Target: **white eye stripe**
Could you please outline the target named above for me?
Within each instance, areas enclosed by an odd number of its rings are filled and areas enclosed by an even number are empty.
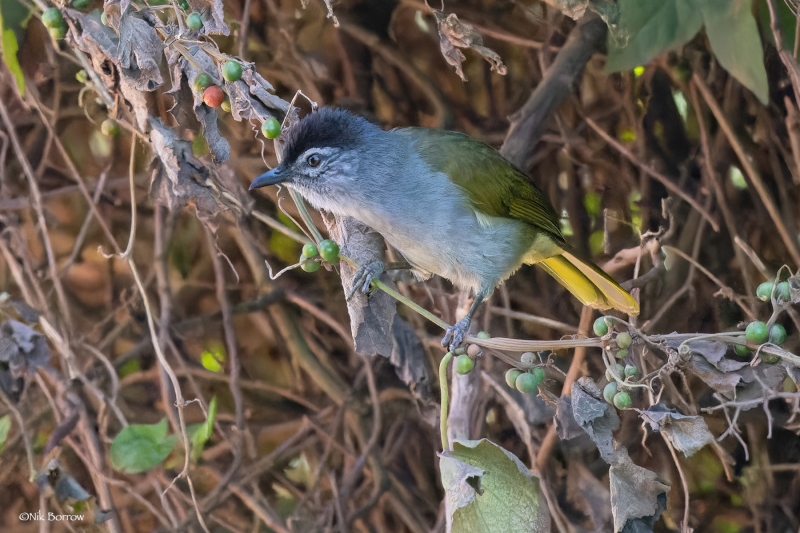
[[[297,158],[297,162],[307,162],[308,158],[312,155],[317,155],[323,158],[332,154],[338,151],[334,148],[326,147],[322,147],[318,148],[312,148],[305,151]]]

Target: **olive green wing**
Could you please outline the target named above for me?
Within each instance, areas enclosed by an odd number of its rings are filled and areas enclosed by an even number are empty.
[[[435,169],[448,175],[452,181],[465,190],[474,209],[487,215],[521,220],[547,232],[559,243],[564,243],[558,216],[543,191],[530,182],[525,175],[493,148],[464,134],[447,131],[423,128],[410,128],[399,132],[409,132],[416,140],[416,146],[423,159]]]

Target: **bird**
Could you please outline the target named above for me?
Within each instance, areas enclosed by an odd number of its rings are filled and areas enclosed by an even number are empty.
[[[463,133],[415,126],[385,130],[344,109],[322,107],[280,132],[282,158],[277,166],[256,178],[250,185],[250,190],[272,185],[283,185],[299,193],[314,207],[339,216],[350,216],[377,232],[403,256],[417,278],[423,281],[435,274],[451,281],[457,288],[470,289],[474,297],[466,316],[447,329],[441,345],[454,350],[463,343],[476,310],[497,287],[524,264],[539,264],[583,304],[599,310],[615,309],[630,315],[639,314],[638,302],[601,268],[579,256],[567,243],[561,231],[559,217],[545,194],[527,176],[492,147]],[[378,261],[360,267],[354,275],[354,288],[368,293],[372,280],[383,272],[386,265]]]

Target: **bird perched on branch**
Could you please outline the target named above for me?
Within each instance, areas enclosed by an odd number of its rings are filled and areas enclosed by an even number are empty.
[[[525,175],[491,147],[464,134],[427,128],[381,129],[362,118],[341,110],[325,108],[310,114],[282,133],[283,147],[281,164],[252,181],[250,189],[281,183],[297,191],[315,207],[337,215],[353,217],[378,232],[402,254],[420,280],[436,274],[473,291],[474,299],[466,316],[447,330],[442,344],[453,349],[462,343],[475,310],[496,288],[523,264],[539,264],[584,304],[597,309],[616,309],[629,314],[639,314],[639,304],[606,273],[589,261],[578,258],[563,239],[557,214],[544,193],[527,179]],[[359,267],[353,285],[368,292],[371,281],[385,269],[382,261]]]

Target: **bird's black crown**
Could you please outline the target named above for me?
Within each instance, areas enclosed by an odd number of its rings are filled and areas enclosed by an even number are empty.
[[[297,123],[284,131],[281,136],[284,143],[283,150],[283,160],[291,163],[305,151],[315,147],[326,147],[353,148],[363,142],[363,135],[376,128],[363,118],[352,114],[345,110],[325,107],[306,116]]]

